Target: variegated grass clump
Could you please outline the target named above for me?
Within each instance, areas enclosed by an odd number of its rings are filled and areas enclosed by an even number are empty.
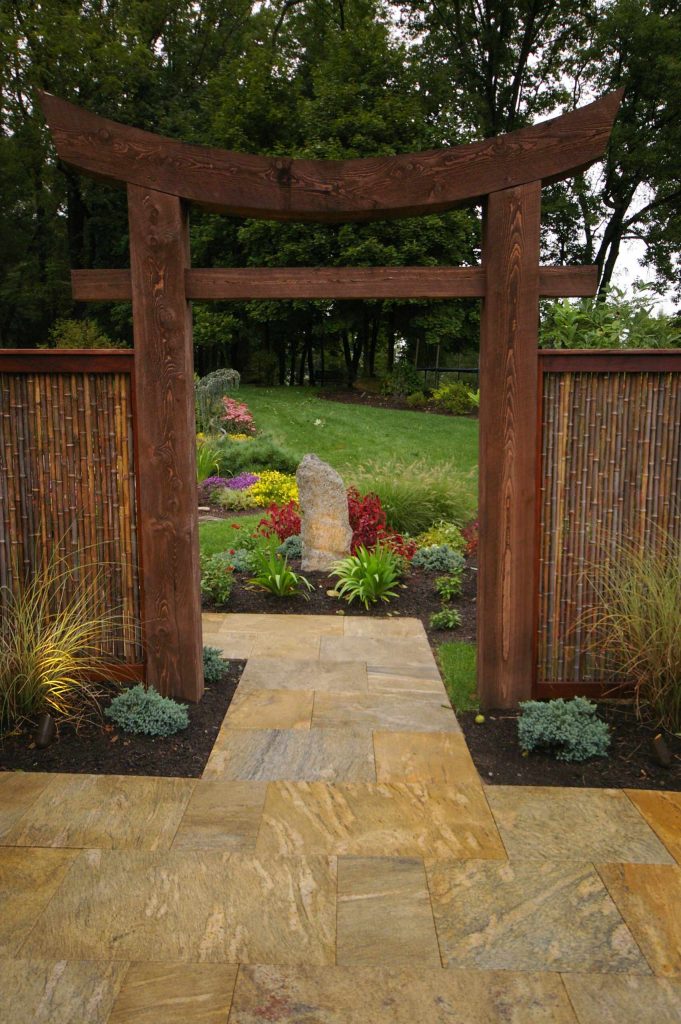
[[[609,555],[590,567],[587,573],[596,595],[595,606],[589,615],[590,647],[597,657],[605,657],[618,676],[634,683],[638,712],[645,705],[658,724],[673,732],[681,732],[681,541],[659,531],[653,550],[646,550],[633,541],[614,544]]]
[[[55,557],[43,568],[37,568],[28,581],[14,591],[5,586],[0,593],[1,620],[0,625],[0,729],[12,728],[45,712],[77,723],[99,711],[100,699],[113,685],[107,682],[112,663],[111,657],[102,653],[102,643],[105,637],[125,628],[124,616],[118,612],[104,613],[100,611],[105,580],[105,566],[80,565],[80,574],[84,582],[75,582],[72,572],[61,558]]]

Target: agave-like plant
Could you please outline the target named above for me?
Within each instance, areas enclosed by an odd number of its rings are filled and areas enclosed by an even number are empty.
[[[74,581],[73,572],[62,558],[54,556],[45,567],[35,570],[28,581],[14,588],[4,587],[0,590],[1,619],[0,624],[0,728],[8,729],[48,711],[58,719],[67,719],[77,724],[90,714],[99,712],[100,699],[113,684],[108,682],[113,659],[101,650],[106,636],[123,631],[129,635],[130,626],[121,612],[101,613],[101,595],[104,591],[105,566],[79,565],[86,582]]]
[[[387,602],[397,596],[397,591],[393,589],[401,576],[401,559],[388,548],[377,545],[371,550],[361,545],[354,555],[350,555],[334,564],[331,574],[339,579],[339,583],[336,587],[336,594],[350,603],[357,599],[368,609],[370,605],[379,601]]]

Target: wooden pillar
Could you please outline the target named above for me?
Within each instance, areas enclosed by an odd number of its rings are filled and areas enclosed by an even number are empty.
[[[513,707],[519,700],[531,698],[534,667],[536,583],[535,576],[535,544],[537,409],[540,226],[541,182],[534,182],[488,195],[483,234],[483,263],[486,273],[486,291],[482,306],[480,367],[479,550],[478,615],[478,689],[483,707]]]
[[[189,262],[188,229],[186,214],[178,197],[128,184],[128,203],[135,358],[136,428],[139,483],[139,515],[142,570],[142,618],[146,655],[146,680],[161,693],[196,701],[203,693],[202,645],[195,451],[195,427],[191,312],[185,296],[184,274]]]

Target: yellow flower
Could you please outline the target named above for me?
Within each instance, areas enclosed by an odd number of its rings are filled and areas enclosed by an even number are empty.
[[[250,435],[236,433],[238,434],[228,434],[227,436],[230,441],[239,442],[248,441],[252,441],[254,438]]]
[[[283,505],[288,504],[291,500],[298,502],[298,491],[296,481],[294,476],[273,470],[268,470],[259,474],[259,480],[249,490],[249,494],[255,504],[261,507],[266,507],[272,504]]]

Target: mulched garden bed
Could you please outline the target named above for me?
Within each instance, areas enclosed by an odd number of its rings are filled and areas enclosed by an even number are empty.
[[[497,785],[514,785],[623,788],[661,790],[681,790],[681,738],[665,733],[664,737],[673,757],[672,766],[666,769],[657,762],[651,751],[651,739],[660,731],[638,722],[630,702],[600,702],[598,713],[611,727],[611,745],[608,757],[577,763],[566,763],[549,756],[533,753],[523,756],[517,740],[517,714],[507,710],[487,712],[484,724],[475,724],[475,712],[460,713],[458,717],[476,766],[484,781]]]
[[[326,391],[320,389],[315,393],[315,397],[334,402],[345,404],[368,406],[379,408],[429,414],[431,415],[450,416],[456,415],[430,405],[420,408],[415,408],[407,404],[405,399],[352,389]],[[469,418],[477,418],[479,413],[475,410],[467,414]]]
[[[234,694],[246,662],[232,659],[221,683],[206,688],[203,698],[198,704],[188,703],[190,726],[172,737],[151,737],[123,732],[104,719],[101,723],[84,724],[78,732],[71,726],[62,726],[58,738],[45,750],[37,750],[33,743],[34,727],[26,727],[21,733],[0,737],[0,770],[129,775],[170,776],[196,778],[201,776],[227,710]]]
[[[435,580],[439,574],[427,573],[413,568],[399,586],[399,596],[387,603],[366,609],[356,601],[351,604],[328,596],[327,591],[333,589],[336,581],[322,572],[309,572],[303,573],[314,587],[309,593],[309,600],[302,597],[278,598],[264,591],[247,589],[249,573],[234,573],[235,585],[227,607],[223,609],[215,609],[206,604],[204,609],[240,613],[343,615],[373,617],[415,617],[421,620],[433,647],[450,640],[474,642],[476,633],[476,605],[477,567],[472,563],[465,568],[462,596],[450,605],[460,612],[462,623],[456,630],[432,630],[429,626],[429,615],[441,609],[441,601],[435,590]],[[300,572],[300,562],[292,559],[290,565],[296,572]]]

